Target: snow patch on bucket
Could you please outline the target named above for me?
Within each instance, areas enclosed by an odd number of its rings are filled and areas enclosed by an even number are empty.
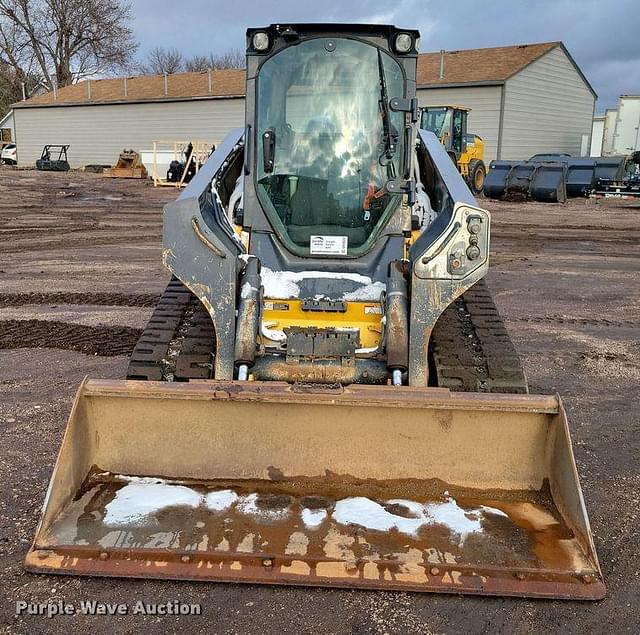
[[[303,508],[301,514],[302,519],[305,525],[310,528],[315,528],[322,524],[322,523],[327,517],[327,511],[324,509],[317,509]]]
[[[269,508],[259,506],[258,504],[259,498],[257,493],[253,493],[248,495],[240,497],[236,505],[236,510],[244,514],[251,515],[268,520],[276,520],[285,518],[289,513],[289,506]]]
[[[482,532],[482,521],[486,513],[507,516],[500,510],[484,506],[467,510],[461,508],[452,497],[448,496],[443,502],[423,504],[413,501],[401,499],[389,500],[386,504],[403,507],[408,511],[407,516],[397,515],[387,510],[383,505],[365,497],[356,497],[344,499],[337,502],[333,514],[333,519],[340,524],[355,524],[372,530],[387,531],[394,529],[402,533],[415,536],[423,526],[442,525],[460,537],[460,544],[471,534]]]
[[[201,504],[202,496],[190,488],[178,485],[170,485],[162,483],[130,482],[118,491],[114,499],[106,505],[104,523],[108,525],[116,525],[135,524],[145,520],[150,515],[162,509],[177,506],[197,507]]]
[[[222,490],[211,492],[206,495],[206,505],[209,510],[216,511],[221,511],[230,507],[237,501],[238,495],[232,490]]]
[[[116,492],[115,498],[105,506],[104,523],[112,526],[144,523],[148,521],[148,517],[166,508],[181,506],[196,508],[201,507],[216,512],[228,509],[238,500],[238,495],[233,491],[228,489],[209,492],[205,495],[186,486],[170,484],[162,479],[145,477],[127,477],[127,484]]]

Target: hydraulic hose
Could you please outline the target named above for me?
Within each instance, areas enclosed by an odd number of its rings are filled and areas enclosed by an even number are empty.
[[[387,368],[391,371],[394,385],[402,385],[402,374],[408,370],[409,352],[408,288],[405,273],[406,264],[401,261],[393,261],[390,265],[387,287],[385,313],[386,317],[386,326]]]
[[[247,261],[240,278],[240,297],[238,307],[238,315],[236,327],[235,350],[235,364],[238,369],[238,380],[246,380],[248,376],[248,369],[255,363],[256,346],[260,317],[260,292],[261,286],[260,263],[257,258],[251,257]]]

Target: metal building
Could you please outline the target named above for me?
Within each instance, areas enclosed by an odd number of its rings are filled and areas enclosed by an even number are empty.
[[[112,164],[124,147],[148,152],[154,140],[207,140],[218,143],[230,128],[244,125],[244,70],[219,70],[208,72],[85,81],[14,104],[14,121],[19,163],[25,165],[33,164],[46,143],[70,144],[69,159],[73,167],[99,163]],[[418,97],[421,105],[459,105],[471,108],[469,131],[480,135],[486,141],[487,159],[524,159],[537,152],[567,152],[578,155],[590,137],[596,94],[561,42],[420,54],[418,66]]]
[[[604,115],[595,116],[593,120],[591,156],[627,155],[640,150],[640,95],[620,95],[617,108],[606,110]]]

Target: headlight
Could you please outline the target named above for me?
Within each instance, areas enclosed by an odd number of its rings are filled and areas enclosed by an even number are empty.
[[[401,33],[395,36],[394,45],[395,50],[399,53],[403,54],[407,53],[411,50],[413,43],[412,39],[410,35],[406,33]]]
[[[252,44],[254,49],[258,51],[266,51],[269,47],[269,37],[267,33],[262,31],[254,33],[252,40]]]

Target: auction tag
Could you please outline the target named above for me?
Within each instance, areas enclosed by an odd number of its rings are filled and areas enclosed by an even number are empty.
[[[312,235],[310,238],[310,254],[341,255],[347,255],[348,243],[348,236],[317,236]]]

